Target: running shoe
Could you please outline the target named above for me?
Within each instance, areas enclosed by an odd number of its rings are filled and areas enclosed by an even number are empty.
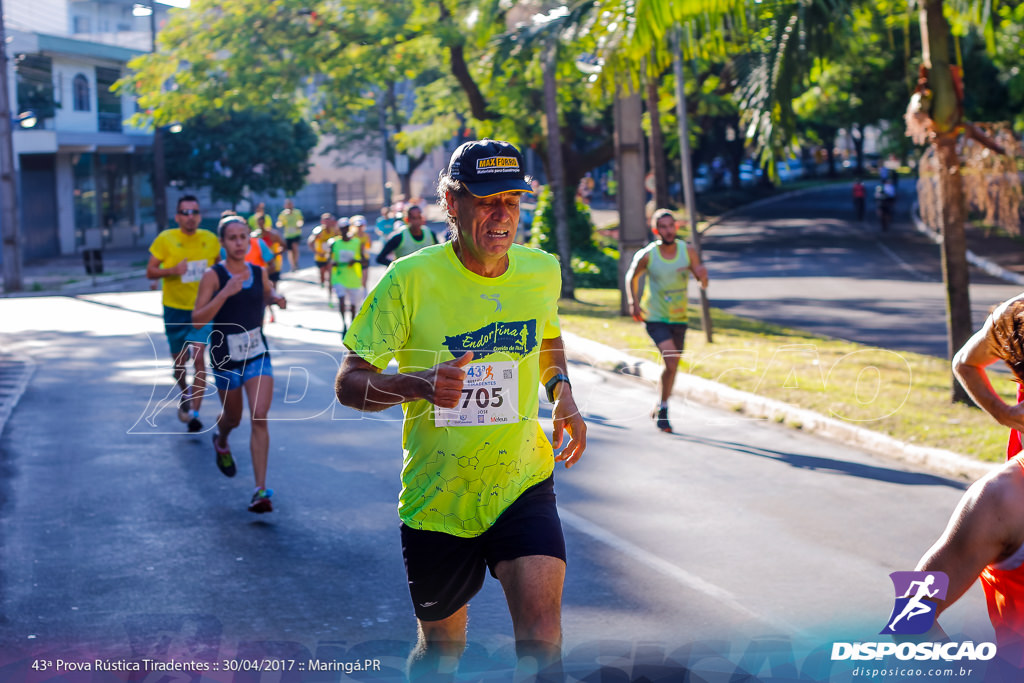
[[[667,433],[672,433],[673,431],[668,419],[668,409],[665,407],[657,407],[652,413],[652,417],[656,422],[656,427],[661,431]]]
[[[203,424],[197,417],[193,417],[188,421],[187,426],[188,432],[194,433],[200,432],[203,428]]]
[[[269,489],[258,489],[253,495],[247,510],[254,513],[266,513],[274,511],[271,499],[273,491]]]
[[[225,476],[232,477],[236,475],[236,466],[231,454],[230,448],[221,448],[218,444],[219,438],[219,434],[215,432],[212,436],[213,444],[215,450],[217,466]]]

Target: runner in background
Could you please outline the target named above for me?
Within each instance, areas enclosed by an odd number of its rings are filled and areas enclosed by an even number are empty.
[[[304,221],[302,212],[294,207],[293,199],[285,199],[284,209],[279,213],[276,224],[278,228],[282,229],[285,242],[285,247],[290,265],[291,272],[297,271],[299,262],[299,244],[301,240]]]
[[[688,283],[691,272],[705,289],[708,283],[707,269],[700,263],[696,250],[678,237],[677,221],[669,209],[659,209],[651,216],[652,231],[658,239],[636,253],[626,274],[630,306],[634,320],[645,322],[647,331],[661,353],[665,365],[660,380],[660,402],[651,413],[658,429],[671,434],[672,428],[668,420],[668,400],[671,395],[684,345],[688,316]],[[642,301],[639,295],[639,281],[647,273],[646,286]]]
[[[349,323],[355,316],[365,297],[364,276],[365,248],[354,228],[345,224],[340,230],[340,234],[329,241],[327,247],[331,272],[331,286],[337,298],[342,321],[342,336],[347,332]]]
[[[178,200],[176,211],[178,227],[162,231],[154,240],[149,249],[151,255],[147,265],[146,278],[162,280],[163,293],[162,298],[165,330],[174,364],[174,376],[177,387],[179,420],[186,423],[189,432],[199,432],[203,427],[198,415],[207,383],[205,367],[205,345],[210,331],[209,327],[195,330],[191,326],[191,316],[203,272],[218,259],[219,245],[216,235],[206,230],[200,230],[201,214],[199,203],[194,195],[185,195]],[[187,363],[191,357],[193,364],[193,381],[190,386],[187,377]]]
[[[314,259],[319,271],[321,287],[327,286],[329,279],[328,256],[326,245],[328,241],[336,235],[337,219],[330,213],[322,213],[320,224],[314,228],[307,240],[308,244],[314,253]],[[328,296],[329,303],[332,303],[330,290]]]
[[[430,230],[425,228],[425,220],[422,209],[418,206],[413,205],[408,208],[407,215],[408,224],[400,226],[398,230],[385,244],[376,258],[378,264],[386,266],[390,264],[393,259],[387,258],[393,253],[395,259],[401,258],[427,246],[431,246],[440,242],[436,235]]]
[[[213,372],[222,407],[217,423],[217,430],[212,436],[216,465],[225,476],[233,477],[237,472],[228,441],[229,434],[241,423],[243,392],[248,399],[251,422],[250,449],[255,486],[248,508],[251,513],[272,512],[272,490],[265,488],[269,445],[267,418],[273,395],[273,378],[270,357],[262,327],[264,305],[272,302],[285,309],[287,301],[274,290],[265,269],[247,262],[245,258],[252,245],[249,227],[240,216],[227,216],[220,221],[219,231],[226,258],[205,272],[200,283],[192,323],[196,328],[213,323],[211,351]]]

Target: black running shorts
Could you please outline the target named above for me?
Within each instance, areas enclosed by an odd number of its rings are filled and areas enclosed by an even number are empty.
[[[402,523],[401,528],[403,556],[416,618],[425,621],[435,621],[447,618],[464,606],[482,587],[487,568],[494,577],[494,567],[500,562],[533,555],[551,556],[566,561],[565,543],[555,501],[552,476],[528,489],[504,511],[490,528],[477,537],[464,538],[441,532],[413,529]]]
[[[687,329],[687,323],[646,322],[646,329],[649,336],[651,337],[655,344],[660,346],[664,341],[673,340],[674,348],[681,351],[684,347],[685,336]]]

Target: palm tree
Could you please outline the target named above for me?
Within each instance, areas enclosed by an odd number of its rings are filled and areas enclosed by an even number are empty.
[[[769,3],[752,0],[639,0],[633,9],[631,0],[610,0],[596,3],[587,17],[603,16],[602,22],[582,22],[604,48],[601,58],[612,67],[609,72],[639,74],[642,58],[668,59],[669,32],[676,24],[684,27],[684,52],[721,54],[734,59],[745,74],[739,100],[749,139],[758,145],[762,162],[771,172],[775,160],[795,133],[797,123],[791,102],[807,79],[813,60],[842,53],[847,35],[841,30],[855,7],[865,4],[865,0],[807,0]],[[960,23],[987,31],[991,48],[992,22],[999,0],[907,0],[906,10],[917,4],[922,41],[923,65],[920,81],[907,113],[918,142],[929,144],[939,165],[940,231],[943,237],[943,271],[947,294],[948,348],[950,357],[972,334],[964,226],[966,211],[957,142],[965,135],[1001,154],[1002,149],[963,117],[963,82],[950,57],[950,26],[946,13],[955,14]],[[951,400],[969,403],[969,398],[951,374]],[[728,37],[746,36],[751,46],[738,53]],[[894,10],[898,3],[874,3]]]

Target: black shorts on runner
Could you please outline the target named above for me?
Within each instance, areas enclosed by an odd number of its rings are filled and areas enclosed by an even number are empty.
[[[300,240],[302,239],[300,235],[295,237],[289,237],[285,238],[286,248],[288,250],[292,249],[295,245],[299,244]]]
[[[403,556],[416,617],[423,621],[437,621],[451,616],[465,605],[482,587],[487,568],[494,577],[494,567],[500,562],[526,556],[539,555],[555,557],[565,562],[566,558],[564,538],[555,503],[552,476],[528,489],[502,513],[490,528],[477,537],[464,538],[441,532],[413,529],[402,523],[401,530]]]
[[[676,349],[681,350],[684,348],[684,344],[687,327],[687,323],[645,322],[646,328],[648,334],[657,346],[668,340],[672,340]]]
[[[280,271],[268,272],[268,280],[275,284],[280,280],[281,275]]]

